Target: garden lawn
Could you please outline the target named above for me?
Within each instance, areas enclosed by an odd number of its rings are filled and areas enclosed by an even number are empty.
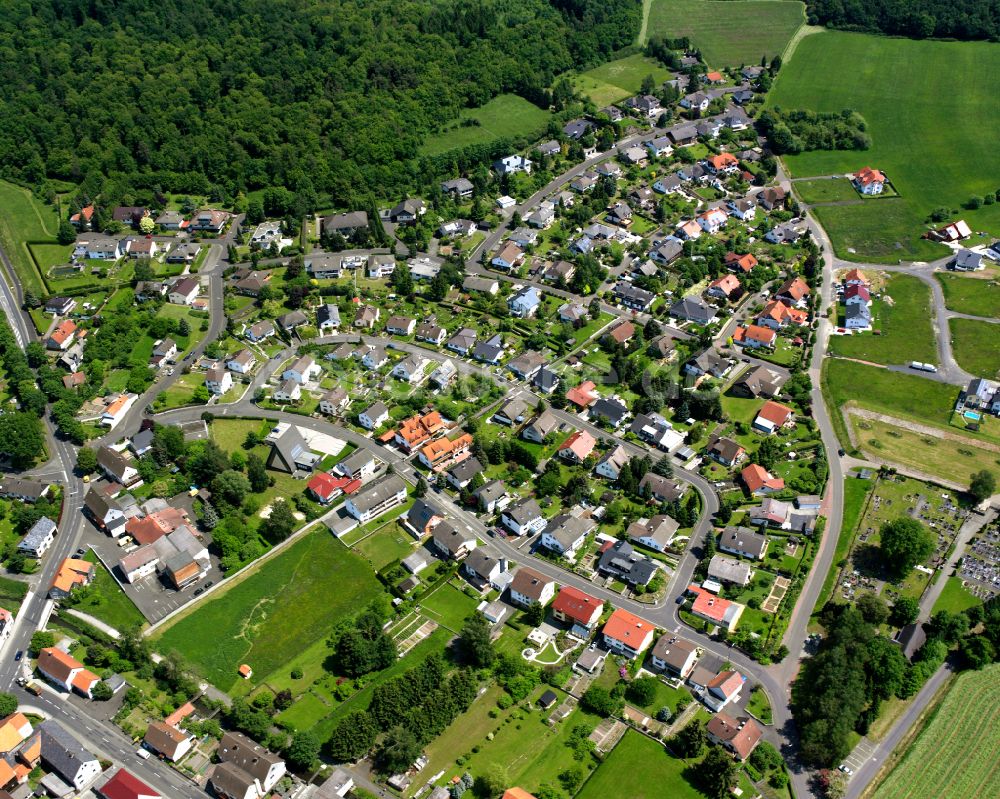
[[[45,205],[34,197],[28,190],[5,181],[0,181],[0,241],[15,270],[24,290],[43,296],[48,293],[46,284],[29,250],[28,243],[54,244],[59,224],[54,207]]]
[[[652,74],[658,86],[671,78],[670,72],[658,62],[639,53],[627,57],[609,62],[582,73],[573,79],[574,89],[588,96],[598,107],[603,107],[639,93],[644,78]]]
[[[765,691],[759,687],[751,693],[750,698],[746,706],[749,713],[758,719],[767,724],[771,723],[772,717],[771,705],[768,697]]]
[[[89,562],[97,564],[95,581],[87,589],[85,598],[72,607],[104,622],[119,631],[123,631],[145,624],[145,618],[120,587],[113,577],[99,561],[95,553],[91,550],[84,558]]]
[[[935,277],[941,283],[947,308],[962,313],[990,318],[1000,317],[1000,282],[976,277],[964,277],[956,275],[936,272]]]
[[[1000,371],[1000,324],[960,318],[952,318],[949,322],[954,357],[959,366],[972,374],[994,380]]]
[[[961,578],[955,576],[949,576],[943,590],[932,608],[932,614],[942,610],[946,610],[954,613],[961,612],[981,603],[979,599],[971,594],[962,584]]]
[[[23,582],[4,577],[0,577],[0,605],[13,612],[16,612],[28,590],[28,584]]]
[[[153,640],[161,652],[176,650],[200,673],[223,691],[237,683],[237,666],[247,662],[263,678],[285,665],[298,653],[326,636],[333,625],[345,617],[354,615],[382,591],[369,567],[321,527],[310,533],[171,625]]]
[[[475,612],[478,602],[450,583],[445,583],[438,588],[430,595],[423,597],[420,601],[420,610],[421,614],[456,633],[460,631],[466,619]]]
[[[628,730],[623,738],[586,783],[576,799],[605,799],[609,797],[627,797],[631,799],[660,799],[665,796],[674,799],[702,799],[703,795],[688,782],[683,773],[687,766],[685,761],[673,757],[666,753],[663,746],[633,730]]]
[[[908,748],[899,763],[874,793],[874,799],[901,799],[918,796],[957,799],[967,797],[994,797],[1000,795],[1000,770],[996,766],[996,754],[1000,749],[1000,664],[993,664],[980,671],[964,672],[952,683],[942,703],[922,732]]]
[[[835,179],[821,179],[797,181],[793,184],[793,188],[803,202],[810,204],[818,203],[852,201],[854,200],[861,201],[858,193],[846,178],[837,178]]]
[[[498,96],[479,108],[466,110],[461,113],[458,120],[450,123],[449,129],[428,137],[420,148],[421,155],[438,155],[451,150],[475,144],[487,144],[501,138],[515,138],[532,139],[542,135],[552,114],[513,94],[504,94]],[[462,126],[464,120],[477,120],[477,125]]]
[[[705,62],[711,67],[738,66],[745,64],[759,64],[763,55],[769,60],[774,56],[782,54],[792,37],[804,21],[804,7],[802,3],[785,0],[757,0],[750,2],[707,0],[652,0],[648,16],[647,39],[657,36],[670,37],[690,37],[693,46],[701,50]]]
[[[937,364],[937,352],[935,336],[931,321],[931,300],[929,287],[918,278],[908,275],[895,275],[889,279],[883,291],[883,299],[873,301],[873,328],[882,331],[878,337],[871,332],[856,333],[849,336],[830,336],[829,350],[836,355],[885,364],[903,364],[911,360]],[[885,300],[886,295],[891,298],[891,303]]]
[[[852,416],[851,421],[860,449],[873,457],[908,467],[922,473],[965,486],[974,472],[985,469],[1000,478],[1000,453],[980,447],[974,440],[960,441],[921,434],[893,424]]]
[[[242,445],[248,434],[252,432],[258,434],[262,433],[262,422],[258,419],[217,419],[212,420],[210,427],[210,435],[219,447],[230,454],[243,449]]]
[[[380,571],[389,564],[402,559],[414,551],[413,543],[414,539],[396,522],[384,526],[352,547],[370,562],[375,571]]]
[[[794,177],[841,174],[869,166],[885,171],[901,198],[879,199],[856,205],[820,208],[816,211],[841,258],[894,262],[898,259],[926,260],[947,255],[947,249],[920,239],[931,211],[940,207],[958,208],[974,195],[982,197],[997,190],[995,177],[1000,167],[1000,153],[982,132],[1000,124],[1000,106],[995,101],[995,75],[1000,68],[1000,45],[984,42],[949,42],[895,38],[827,30],[804,37],[778,75],[767,102],[774,107],[832,112],[850,108],[864,116],[873,145],[868,151],[812,151],[784,158]],[[1000,205],[960,211],[972,229],[1000,233]]]

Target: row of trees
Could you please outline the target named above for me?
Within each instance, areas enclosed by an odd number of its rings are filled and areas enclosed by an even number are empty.
[[[836,28],[867,31],[916,38],[952,38],[966,40],[985,39],[996,40],[1000,35],[1000,21],[996,13],[996,5],[988,0],[911,0],[906,3],[888,3],[865,0],[858,2],[847,2],[843,0],[809,0],[807,7],[810,24],[822,24]]]
[[[7,457],[14,468],[21,469],[29,467],[44,452],[45,438],[40,418],[44,413],[48,398],[36,387],[36,376],[25,354],[20,348],[11,328],[6,320],[0,320],[0,358],[6,378],[6,390],[17,400],[18,410],[0,413],[0,451]],[[41,353],[44,360],[44,347]]]

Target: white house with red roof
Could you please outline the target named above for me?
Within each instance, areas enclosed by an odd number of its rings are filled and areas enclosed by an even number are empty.
[[[709,740],[721,746],[731,753],[736,759],[743,761],[752,753],[764,735],[760,726],[750,716],[736,719],[724,712],[718,712],[706,725],[705,730]]]
[[[887,179],[885,175],[880,171],[869,167],[865,167],[852,175],[852,183],[859,192],[866,195],[874,195],[881,194],[884,190]]]
[[[558,449],[558,455],[565,460],[572,462],[579,463],[583,462],[593,451],[596,445],[596,440],[590,433],[584,430],[574,432],[569,438],[568,437]]]
[[[588,637],[599,620],[604,610],[604,603],[580,590],[570,586],[566,586],[561,589],[552,606],[553,615],[558,620],[572,625],[571,632],[582,637]]]
[[[784,479],[775,476],[758,464],[750,464],[741,471],[740,478],[752,495],[762,495],[783,490],[785,486]]]
[[[773,348],[776,344],[778,332],[770,327],[752,324],[750,325],[737,327],[733,335],[733,342],[741,347],[754,349],[763,348]]]
[[[624,609],[618,608],[613,613],[606,623],[603,630],[603,639],[606,646],[617,653],[631,658],[635,658],[648,648],[652,642],[654,631],[654,626]]]
[[[794,413],[792,409],[780,403],[770,400],[762,406],[753,422],[753,428],[765,434],[771,434],[792,423],[794,419]]]
[[[746,680],[745,676],[734,670],[727,670],[719,673],[707,684],[702,700],[710,709],[717,712],[730,703],[738,699]]]

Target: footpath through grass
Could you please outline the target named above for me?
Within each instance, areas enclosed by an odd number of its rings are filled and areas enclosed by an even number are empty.
[[[984,42],[950,42],[896,38],[826,30],[803,38],[788,63],[783,66],[767,102],[774,107],[832,112],[851,108],[864,116],[873,145],[868,151],[810,151],[784,159],[795,177],[843,174],[868,165],[886,172],[901,198],[870,200],[858,205],[816,209],[840,257],[891,262],[901,259],[927,260],[946,255],[948,250],[920,239],[931,211],[939,207],[957,209],[974,195],[982,197],[997,190],[1000,154],[992,138],[981,133],[996,128],[1000,120],[994,76],[1000,71],[1000,45]],[[1000,235],[1000,205],[984,206],[978,210],[960,210],[956,216],[965,218],[973,230],[986,230]]]
[[[155,646],[162,652],[176,650],[200,673],[222,690],[229,690],[239,678],[236,669],[246,662],[261,676],[268,675],[293,659],[299,653],[326,636],[337,621],[360,610],[380,592],[379,584],[367,564],[321,526],[263,564],[252,573],[216,595],[154,637]]]
[[[545,130],[551,114],[517,95],[505,94],[496,97],[481,107],[463,111],[458,119],[449,122],[446,130],[428,137],[420,148],[421,155],[438,155],[447,151],[475,144],[487,144],[502,138],[538,138]],[[475,124],[466,124],[471,120]]]
[[[919,278],[902,274],[892,276],[885,285],[882,298],[873,301],[873,328],[881,332],[877,336],[872,332],[855,333],[849,336],[831,336],[829,345],[832,354],[884,364],[904,364],[911,360],[937,364],[936,340],[931,322],[931,289]]]
[[[647,27],[647,39],[657,36],[690,38],[694,46],[700,49],[707,64],[713,67],[759,64],[762,56],[768,59],[781,54],[795,33],[805,20],[803,3],[785,0],[652,0]]]
[[[1000,664],[994,664],[982,670],[962,673],[950,686],[944,699],[926,727],[906,751],[902,759],[874,793],[874,799],[909,799],[913,797],[934,797],[938,799],[959,799],[1000,796],[1000,771],[997,767],[997,754],[1000,750]]]

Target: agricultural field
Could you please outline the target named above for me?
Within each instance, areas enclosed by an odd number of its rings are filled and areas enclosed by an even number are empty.
[[[947,249],[920,239],[931,211],[944,206],[974,229],[1000,233],[1000,205],[984,205],[975,211],[960,208],[973,196],[982,197],[997,190],[995,176],[1000,166],[1000,154],[981,133],[983,126],[994,127],[1000,120],[1000,108],[994,101],[993,83],[987,76],[1000,69],[1000,47],[986,42],[961,43],[881,37],[847,32],[824,31],[804,37],[780,73],[767,102],[774,107],[832,112],[850,108],[864,116],[873,144],[868,151],[811,151],[784,158],[794,177],[844,174],[868,165],[886,172],[901,197],[816,209],[840,257],[867,261],[930,260],[947,255]]]
[[[619,60],[609,62],[582,73],[573,79],[574,89],[586,95],[600,108],[620,101],[639,92],[644,78],[649,75],[653,76],[658,85],[671,78],[671,72],[656,61],[638,53]]]
[[[858,193],[846,178],[837,178],[833,179],[818,179],[798,181],[793,184],[794,192],[798,194],[802,201],[808,204],[853,201],[860,199]]]
[[[874,799],[902,799],[917,796],[957,799],[967,797],[987,797],[1000,795],[1000,771],[996,767],[996,754],[1000,749],[1000,665],[995,664],[982,670],[962,673],[951,685],[942,703],[926,726],[874,794]]]
[[[458,120],[451,122],[448,129],[430,136],[425,141],[420,150],[422,155],[438,155],[450,150],[476,144],[487,144],[501,138],[536,138],[544,132],[551,114],[517,95],[506,94],[498,96],[479,108],[463,111]],[[462,124],[467,120],[475,120],[478,124]]]
[[[954,318],[949,320],[954,358],[960,367],[973,375],[995,380],[1000,370],[1000,324],[961,318]]]
[[[773,56],[782,54],[794,34],[805,21],[804,4],[788,0],[756,0],[752,2],[709,0],[652,0],[648,17],[647,38],[655,36],[677,37],[688,36],[694,45],[700,49],[707,64],[713,67],[719,67],[758,64],[763,56],[770,60]]]
[[[380,593],[381,589],[367,564],[320,527],[205,602],[158,634],[155,640],[159,651],[176,650],[201,674],[222,690],[229,690],[239,679],[236,670],[241,663],[249,663],[261,681],[285,666],[299,653],[325,638],[334,623],[358,611]]]
[[[956,312],[988,318],[1000,317],[1000,283],[995,280],[976,277],[966,277],[938,272],[934,275],[940,283],[944,294],[946,307]],[[991,268],[986,274],[995,274]]]
[[[911,360],[932,363],[937,363],[937,347],[931,320],[931,293],[929,288],[920,278],[899,274],[891,277],[884,286],[881,298],[872,300],[872,325],[881,335],[865,332],[842,336],[831,336],[829,345],[831,354],[885,364],[903,364]],[[843,314],[843,306],[839,306],[839,313]]]
[[[703,794],[692,786],[683,775],[688,763],[666,754],[661,745],[633,730],[629,730],[588,781],[578,795],[578,799],[601,799],[614,796],[628,797],[632,799],[659,799],[666,796],[676,799],[703,799]]]
[[[34,197],[28,190],[5,181],[0,181],[0,241],[11,262],[24,289],[40,296],[48,294],[46,284],[35,263],[28,248],[28,242],[49,243],[54,245],[59,223],[54,208],[46,205]]]

